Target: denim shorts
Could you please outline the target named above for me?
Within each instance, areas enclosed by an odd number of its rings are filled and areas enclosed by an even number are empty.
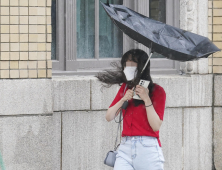
[[[126,136],[122,137],[121,142],[117,150],[116,161],[115,160],[114,170],[164,170],[164,164],[165,160],[163,155],[162,148],[159,146],[158,141],[156,137],[146,136]]]

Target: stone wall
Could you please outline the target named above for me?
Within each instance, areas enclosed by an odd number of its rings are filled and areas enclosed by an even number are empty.
[[[222,122],[222,108],[221,110],[222,102],[222,85],[221,87],[222,81],[222,77],[221,75],[217,75],[214,79],[214,97],[215,95],[214,106],[213,123],[214,123],[213,128],[213,139],[214,163],[215,169],[218,170],[222,169],[222,162],[221,164],[222,156],[222,126],[221,128]]]
[[[62,167],[62,170],[83,169],[113,169],[104,165],[103,162],[107,152],[113,149],[117,128],[115,121],[107,122],[105,119],[106,110],[114,98],[119,88],[117,85],[107,89],[101,89],[101,84],[96,78],[90,77],[68,77],[64,78],[58,77],[53,77],[54,95],[53,101],[54,105],[54,112],[56,128],[54,141],[56,145],[54,152],[55,162],[53,163],[56,170]],[[211,170],[213,166],[212,147],[212,97],[213,75],[192,75],[190,76],[153,76],[153,80],[165,89],[167,96],[166,108],[164,116],[164,120],[160,130],[160,138],[165,159],[165,169],[168,170],[188,169]],[[78,92],[78,95],[73,95]]]
[[[118,85],[108,88],[101,89],[101,85],[96,78],[89,76],[85,77],[74,76],[70,77],[54,77],[50,80],[0,80],[1,93],[0,110],[2,128],[0,131],[0,148],[6,168],[12,170],[16,167],[19,169],[48,169],[63,170],[82,169],[86,170],[90,169],[113,169],[104,165],[103,162],[107,152],[113,149],[116,135],[117,125],[114,121],[108,122],[105,119],[106,111],[119,89]],[[202,170],[211,170],[213,166],[213,156],[219,165],[220,149],[213,154],[212,141],[213,135],[212,130],[215,125],[215,130],[214,140],[216,141],[215,146],[220,147],[220,107],[216,108],[215,113],[212,115],[213,91],[213,75],[165,76],[155,75],[152,79],[164,88],[167,94],[166,107],[163,123],[160,130],[160,138],[165,158],[165,170],[191,169],[194,168]],[[221,104],[221,87],[215,87],[215,104],[218,106]],[[221,76],[215,79],[217,86],[222,81]],[[214,115],[215,122],[212,121]]]
[[[47,170],[52,169],[53,139],[53,119],[52,84],[52,80],[46,79],[16,79],[18,80],[1,79],[0,82],[0,122],[1,126],[0,131],[0,151],[3,158],[3,161],[7,170],[13,170],[17,169],[20,170],[24,169],[31,170],[40,170],[38,169]]]

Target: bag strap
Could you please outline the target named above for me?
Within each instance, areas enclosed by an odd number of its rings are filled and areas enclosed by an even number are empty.
[[[121,120],[121,116],[122,116],[122,107],[120,111],[120,117],[119,117],[118,129],[117,129],[117,136],[116,136],[115,145],[114,145],[114,150],[116,150],[119,145],[118,146],[116,146],[117,138],[118,137],[118,130],[119,130],[119,127],[121,122],[120,120]],[[126,85],[123,93],[123,96],[124,96],[125,90],[126,90],[127,84]],[[120,137],[121,137],[121,134],[120,134]],[[121,133],[121,132],[120,132]]]

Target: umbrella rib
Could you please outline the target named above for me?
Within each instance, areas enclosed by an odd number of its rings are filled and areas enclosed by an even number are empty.
[[[163,31],[164,30],[166,25],[164,25],[164,27],[159,31],[159,35],[161,35]],[[160,42],[159,37],[158,39],[158,45]],[[168,42],[168,41],[167,40],[167,42]]]
[[[173,37],[176,39],[174,41],[170,42],[171,44],[175,42],[177,39],[178,38]],[[169,43],[167,40],[168,39],[163,39],[165,40]],[[166,36],[168,35],[162,34]],[[169,36],[172,37],[174,36]],[[180,44],[183,46],[181,43]],[[180,42],[180,41],[179,40],[179,42]]]
[[[163,31],[164,30],[166,25],[165,24],[159,33],[159,35],[161,35]],[[158,38],[158,42],[159,44],[159,40]]]
[[[189,38],[186,37],[186,36],[182,36],[189,42],[190,42],[195,46],[197,45],[193,42],[195,41],[193,41]]]

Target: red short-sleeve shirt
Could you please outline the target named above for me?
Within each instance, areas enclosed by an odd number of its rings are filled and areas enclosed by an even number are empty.
[[[123,126],[122,137],[125,136],[152,136],[157,138],[160,147],[161,147],[161,143],[159,139],[159,131],[154,132],[151,127],[148,121],[146,110],[146,109],[143,103],[138,106],[136,108],[133,104],[133,99],[132,99],[128,101],[128,105],[127,110],[123,110],[123,115],[121,116],[124,116],[123,122]],[[163,88],[159,85],[155,84],[153,91],[153,96],[152,94],[151,100],[153,104],[153,106],[160,119],[163,120],[165,107],[166,95],[166,94]],[[124,95],[123,94],[126,83],[123,83],[120,88],[115,98],[109,107],[111,107],[115,105]],[[128,86],[125,91],[125,94],[128,89]]]

